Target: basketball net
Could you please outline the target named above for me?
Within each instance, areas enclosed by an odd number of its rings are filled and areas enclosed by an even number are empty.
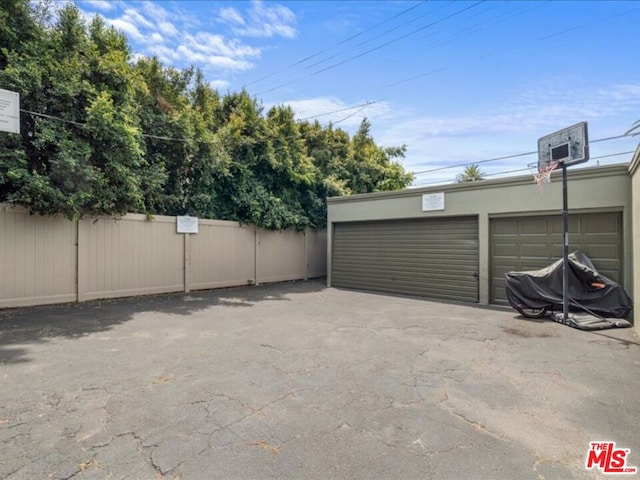
[[[538,189],[542,194],[544,190],[544,185],[551,183],[551,175],[554,170],[560,165],[557,161],[541,167],[536,165],[536,170],[533,172],[534,182],[538,185]]]

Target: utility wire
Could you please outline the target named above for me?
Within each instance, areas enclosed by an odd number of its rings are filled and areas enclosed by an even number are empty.
[[[413,185],[414,187],[446,183],[455,183],[455,177],[453,178],[447,179],[431,180],[418,183]],[[484,174],[485,177],[490,177],[509,174],[523,172],[532,170],[529,168],[518,168],[520,169],[509,170]],[[629,155],[635,153],[635,149],[630,151],[621,152],[610,154],[602,155],[594,157],[590,157],[589,161],[590,160],[596,160],[613,157],[625,155]],[[469,165],[467,164],[462,166]]]
[[[88,123],[82,123],[65,119],[58,117],[50,115],[27,110],[21,108],[20,111],[34,116],[45,118],[62,122],[70,124],[81,127],[85,127]],[[192,141],[188,139],[154,135],[150,134],[141,133],[141,136],[148,138],[163,140],[183,142],[187,142]]]
[[[366,107],[371,105],[377,103],[376,101],[369,101],[356,105],[342,108],[328,112],[323,113],[305,117],[303,118],[297,119],[297,121],[303,121],[319,117],[350,110],[361,107]]]
[[[472,161],[464,163],[448,166],[414,172],[406,172],[418,175],[454,168],[464,167],[471,164],[480,164],[530,155],[538,153],[534,151],[475,161]],[[81,127],[85,127],[88,124],[62,118],[55,116],[32,111],[20,108],[20,111],[27,114]],[[186,142],[203,143],[215,143],[208,140],[197,140],[141,133],[141,136],[149,138],[170,141]],[[594,143],[609,141],[623,138],[640,136],[640,132],[628,132],[624,134],[597,139],[588,141]],[[334,123],[335,124],[343,121],[355,115],[367,107],[376,102],[366,102],[366,103],[356,106],[325,113],[319,115],[326,115],[359,107],[363,107],[360,110]],[[593,159],[605,158],[607,156],[591,157]],[[285,139],[294,139],[299,137],[293,136],[291,137],[285,137]],[[632,151],[625,153],[635,153]]]
[[[349,47],[346,48],[328,57],[306,66],[303,70],[307,70],[327,62],[349,51],[378,39],[390,33],[415,22],[425,17],[433,14],[448,5],[448,4],[453,2],[448,2],[429,12],[411,19],[406,22],[386,30],[380,34]]]
[[[362,57],[379,50],[415,34],[425,30],[463,13],[485,2],[487,0],[481,0],[473,4],[437,20],[412,31],[406,34],[402,35],[384,43],[334,64],[316,71],[306,76],[276,86],[270,89],[255,94],[258,95],[271,92],[292,84],[317,75]]]
[[[288,68],[268,74],[258,79],[251,81],[243,86],[246,87],[255,84],[284,72],[289,69],[306,62],[309,60],[329,51],[334,48],[344,44],[370,31],[375,29],[384,24],[409,12],[425,4],[429,0],[424,0],[378,23],[344,39],[338,42],[333,45],[301,59],[288,66]]]
[[[491,158],[482,160],[463,163],[449,166],[441,167],[425,170],[414,172],[408,172],[416,175],[420,175],[422,174],[445,170],[453,168],[465,167],[471,164],[480,164],[502,160],[516,158],[536,154],[539,152],[535,151],[527,152],[516,154],[499,157]]]
[[[389,18],[355,34],[341,41],[340,41],[328,48],[311,55],[289,66],[292,67],[305,62],[319,55],[328,51],[332,48],[342,45],[354,39],[359,37],[368,32],[375,29],[380,26],[413,10],[425,4],[429,0],[425,0]],[[422,15],[393,28],[395,29],[399,28],[416,20],[426,15]],[[363,42],[365,43],[379,38],[379,36]],[[390,31],[387,31],[381,35],[384,35]],[[363,45],[361,43],[355,46]]]
[[[426,48],[449,43],[450,41],[467,36],[482,29],[477,27],[489,22],[496,23],[500,23],[525,13],[540,5],[536,5],[510,15],[502,18],[499,16],[489,19],[467,28],[450,37],[435,42],[425,46]],[[419,74],[383,85],[378,88],[383,89],[395,86],[448,70],[453,67],[442,67]],[[587,23],[571,27],[527,41],[519,43],[520,47],[536,43],[546,39],[566,34],[585,27],[591,23]],[[616,14],[602,20],[610,20],[640,10],[640,6]],[[477,58],[485,58],[501,52],[504,53],[510,49],[502,49],[502,50],[488,52]],[[398,95],[391,95],[382,100],[376,100],[380,102],[394,97]],[[543,3],[551,3],[549,0]]]
[[[362,111],[370,105],[364,105],[363,107],[358,110],[335,122],[332,122],[333,125],[335,125],[347,120],[348,119],[356,115]]]

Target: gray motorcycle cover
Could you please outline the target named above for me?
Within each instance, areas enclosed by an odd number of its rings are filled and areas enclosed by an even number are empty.
[[[620,285],[597,272],[590,259],[582,251],[575,251],[569,255],[569,306],[572,311],[578,310],[609,318],[627,318],[633,307],[631,299]],[[562,311],[563,287],[562,260],[559,260],[547,267],[536,271],[512,272],[505,274],[506,294],[509,302],[513,308],[530,309],[538,309],[545,308],[556,311]]]

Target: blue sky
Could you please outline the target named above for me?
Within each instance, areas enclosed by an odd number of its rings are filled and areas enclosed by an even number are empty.
[[[277,104],[291,104],[299,119],[313,117],[353,132],[365,115],[372,123],[375,141],[384,146],[407,145],[407,157],[402,163],[408,171],[417,172],[537,150],[537,138],[581,121],[588,121],[591,140],[624,134],[640,116],[640,65],[638,58],[640,3],[607,1],[484,2],[472,1],[247,1],[221,2],[201,1],[75,1],[87,17],[99,14],[127,35],[135,55],[157,55],[165,64],[180,67],[195,65],[204,71],[208,81],[222,92],[246,89],[267,107]],[[634,151],[640,137],[591,144],[591,157]],[[481,164],[482,171],[490,175],[525,168],[538,157],[532,155]],[[462,167],[416,175],[416,185],[453,179]],[[588,165],[629,162],[631,154],[592,160]]]

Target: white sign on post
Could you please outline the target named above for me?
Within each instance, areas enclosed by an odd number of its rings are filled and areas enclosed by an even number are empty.
[[[444,191],[440,193],[428,194],[422,194],[422,211],[428,211],[445,210],[445,196]]]
[[[198,233],[198,217],[184,216],[177,216],[177,233]]]
[[[19,99],[19,93],[6,90],[0,88],[0,131],[4,131],[14,133],[20,133]]]

